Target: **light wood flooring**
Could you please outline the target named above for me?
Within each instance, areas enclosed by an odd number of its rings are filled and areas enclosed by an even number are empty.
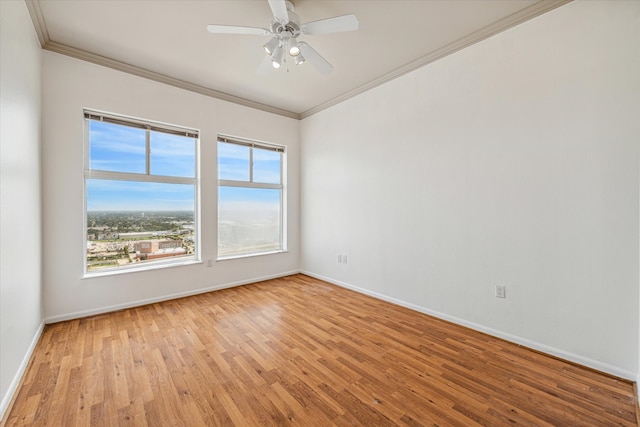
[[[636,426],[634,384],[550,357],[504,341],[304,276],[297,275],[107,314],[49,325],[45,328],[11,410],[5,417],[6,425],[67,426],[262,426],[275,425],[321,426],[342,425],[385,426],[397,425],[484,426]]]

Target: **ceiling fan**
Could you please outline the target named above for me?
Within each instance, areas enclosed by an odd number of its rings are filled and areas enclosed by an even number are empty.
[[[316,51],[304,41],[298,41],[299,35],[313,35],[352,31],[358,30],[359,22],[355,14],[349,14],[302,24],[295,11],[293,3],[288,0],[268,0],[273,15],[270,28],[218,25],[208,25],[207,30],[212,33],[221,34],[269,35],[273,37],[263,46],[270,59],[271,63],[276,70],[286,63],[287,56],[291,57],[297,66],[307,61],[311,63],[322,74],[326,75],[332,72],[333,66]]]

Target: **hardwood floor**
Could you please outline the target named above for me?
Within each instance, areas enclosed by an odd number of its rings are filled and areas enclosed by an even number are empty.
[[[379,426],[402,425],[472,426],[476,425],[583,426],[636,426],[635,402],[632,383],[549,357],[504,341],[304,276],[304,274],[46,326],[10,413],[5,417],[6,425],[103,426],[232,426],[292,425],[311,426],[350,425]]]

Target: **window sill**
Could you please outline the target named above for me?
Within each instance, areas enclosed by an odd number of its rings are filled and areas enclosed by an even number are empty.
[[[171,262],[165,262],[154,264],[151,263],[140,266],[124,267],[117,269],[93,272],[88,272],[83,275],[82,279],[91,279],[99,277],[127,274],[169,268],[192,265],[198,264],[202,264],[202,261],[194,258],[179,260]]]

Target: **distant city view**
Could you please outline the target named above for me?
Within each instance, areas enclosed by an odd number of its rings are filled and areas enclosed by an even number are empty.
[[[280,201],[269,203],[261,203],[253,202],[239,203],[227,202],[220,200],[218,227],[218,257],[224,257],[273,251],[281,249]]]
[[[87,215],[87,244],[86,261],[88,273],[105,269],[129,266],[163,258],[195,255],[195,219],[193,211],[89,211]],[[219,211],[218,234],[218,256],[222,257],[279,250],[282,246],[280,239],[281,232],[279,203],[266,203],[224,203]]]
[[[191,255],[195,253],[195,219],[193,211],[89,211],[87,215],[87,271],[92,272],[101,269],[119,267],[164,258]]]

